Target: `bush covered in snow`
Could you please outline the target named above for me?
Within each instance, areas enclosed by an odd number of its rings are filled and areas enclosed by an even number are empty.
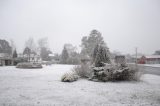
[[[20,68],[31,69],[38,68],[42,68],[42,65],[39,63],[32,63],[24,62],[22,63],[18,63],[16,67],[16,68]]]
[[[138,68],[134,67],[135,68],[131,67],[133,68],[127,66],[123,67],[119,66],[121,67],[116,66],[108,65],[104,67],[94,67],[93,69],[92,76],[88,79],[95,81],[105,81],[103,82],[110,81],[119,81],[126,80],[128,81],[133,80],[138,81],[140,78],[142,74]]]
[[[131,67],[127,65],[123,62],[118,64],[113,63],[113,61],[111,61],[110,54],[109,50],[105,45],[97,44],[95,48],[94,49],[92,57],[92,64],[86,62],[80,61],[82,62],[81,65],[76,66],[73,68],[73,72],[80,76],[82,78],[89,78],[89,80],[98,81],[104,81],[104,82],[108,81],[112,81],[133,80],[139,80],[141,76],[141,73],[139,69],[135,65]],[[62,77],[63,79],[66,78],[65,76],[68,78],[73,77],[69,74],[67,74],[64,76]]]
[[[144,71],[144,69],[140,68],[138,68],[134,63],[133,66],[129,66],[128,64],[129,69],[134,73],[131,74],[134,76],[129,79],[134,80],[139,81]]]
[[[82,64],[77,66],[76,65],[73,69],[73,72],[80,76],[82,78],[89,78],[91,75],[92,70],[90,66],[87,64]]]
[[[64,82],[72,82],[78,80],[79,76],[72,72],[68,73],[66,73],[61,77],[61,81]]]
[[[139,80],[141,75],[141,74],[138,68],[135,67],[137,66],[131,67],[130,67],[123,63],[123,64],[116,65],[111,62],[110,54],[109,49],[104,46],[99,44],[100,45],[97,45],[94,49],[94,50],[92,58],[94,67],[92,68],[93,72],[92,70],[92,76],[88,79],[95,81],[113,81],[130,80]]]
[[[112,76],[113,74],[112,79],[113,80],[117,81],[126,80],[137,80],[137,82],[140,78],[141,74],[138,68],[132,68],[127,66],[125,67],[120,67],[116,70],[114,70]]]
[[[108,81],[112,79],[112,77],[113,67],[112,69],[110,64],[108,67],[94,67],[93,66],[92,71],[93,69],[91,77],[90,76],[89,80],[98,81],[105,81],[103,82]]]

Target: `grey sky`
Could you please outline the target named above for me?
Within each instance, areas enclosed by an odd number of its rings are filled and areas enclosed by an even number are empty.
[[[123,53],[133,53],[135,47],[138,47],[139,52],[150,54],[154,52],[155,50],[160,49],[160,0],[0,0],[0,38],[9,40],[13,38],[20,53],[24,47],[24,43],[27,38],[32,37],[36,40],[42,37],[48,37],[50,47],[53,52],[58,52],[60,53],[65,43],[71,43],[78,47],[81,43],[81,38],[88,35],[92,29],[98,29],[102,34],[111,51],[117,50]]]

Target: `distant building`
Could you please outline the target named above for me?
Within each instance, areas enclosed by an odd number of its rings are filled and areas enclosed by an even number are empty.
[[[40,63],[42,62],[40,55],[34,54],[34,53],[29,55],[29,56],[25,54],[26,55],[20,54],[19,53],[17,58],[12,58],[12,56],[7,53],[0,53],[0,66],[6,66],[15,65],[20,62],[31,62],[35,63],[33,62]]]
[[[130,59],[128,63],[136,63],[136,59],[138,63],[138,61],[139,61],[142,56],[143,56],[145,55],[140,55],[134,56],[136,55],[131,55]]]
[[[138,63],[141,64],[160,64],[160,55],[152,55],[148,56],[142,56],[142,57],[138,59]]]
[[[35,62],[39,63],[43,61],[42,60],[40,56],[41,55],[34,54],[36,53],[33,53],[29,55],[25,54],[18,54],[18,58],[21,59],[25,60],[29,62]]]
[[[0,66],[6,66],[13,65],[13,60],[11,56],[12,55],[10,55],[7,53],[0,53]]]
[[[145,55],[141,56],[137,56],[137,60],[138,64],[160,64],[160,55]],[[134,56],[132,56],[132,62],[135,63],[136,61],[136,57]]]

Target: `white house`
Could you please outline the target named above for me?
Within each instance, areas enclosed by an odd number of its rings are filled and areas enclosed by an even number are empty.
[[[7,53],[0,53],[0,66],[5,66],[14,64],[13,63],[13,59],[12,59],[11,55],[10,55]]]
[[[21,54],[18,54],[18,58],[24,58],[29,62],[36,62],[41,63],[42,61],[41,57],[39,56],[41,55],[33,54],[29,54],[31,55],[23,54],[25,55]]]

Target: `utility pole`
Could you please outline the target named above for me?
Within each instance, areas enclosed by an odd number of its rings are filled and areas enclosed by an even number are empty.
[[[135,49],[136,60],[135,62],[137,65],[137,46]]]
[[[138,50],[136,46],[135,50],[136,54],[136,60],[135,62],[136,66],[136,70],[137,68],[137,50]]]

